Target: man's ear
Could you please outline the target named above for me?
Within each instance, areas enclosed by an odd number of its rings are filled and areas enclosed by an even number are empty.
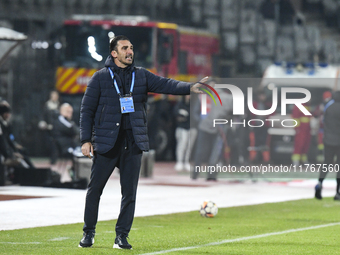
[[[114,59],[115,58],[117,57],[117,53],[114,49],[111,53],[111,55]]]

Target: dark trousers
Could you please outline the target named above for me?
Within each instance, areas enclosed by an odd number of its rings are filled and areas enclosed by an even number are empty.
[[[196,166],[200,166],[209,164],[212,152],[213,151],[216,140],[217,134],[213,133],[209,133],[199,129],[198,132],[194,162],[194,168],[192,173],[191,176],[192,179],[197,179],[199,175],[199,171],[196,171]],[[210,173],[208,173],[208,178],[214,178],[217,176],[210,176]]]
[[[142,152],[134,141],[131,130],[120,131],[116,144],[113,149],[104,154],[95,154],[91,171],[91,177],[87,192],[84,219],[84,232],[91,231],[95,231],[98,216],[98,212],[100,197],[107,182],[115,167],[118,167],[120,171],[120,178],[121,192],[122,196],[120,213],[116,225],[116,234],[128,234],[131,228],[134,216],[136,195],[139,176],[141,163]]]
[[[332,164],[333,170],[333,172],[337,172],[337,180],[339,180],[340,178],[340,171],[334,171],[334,169],[339,169],[335,167],[339,167],[339,166],[334,167],[334,164],[340,164],[340,146],[335,146],[324,144],[324,164],[328,164],[326,165]],[[321,171],[320,174],[319,181],[320,179],[321,183],[326,176],[328,172],[328,167],[326,172]],[[337,158],[336,162],[334,162],[335,155]],[[337,189],[338,191],[338,188]]]

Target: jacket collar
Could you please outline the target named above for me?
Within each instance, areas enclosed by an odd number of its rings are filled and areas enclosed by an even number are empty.
[[[114,61],[112,56],[110,55],[109,55],[106,60],[105,63],[105,67],[110,67],[113,71],[117,73],[122,72],[126,72],[124,71],[131,72],[133,70],[135,65],[134,64],[134,60],[133,63],[125,68],[121,68],[116,65]]]

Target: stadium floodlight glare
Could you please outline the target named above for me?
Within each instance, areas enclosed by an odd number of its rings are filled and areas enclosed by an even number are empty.
[[[56,50],[60,50],[62,48],[62,44],[60,42],[56,42],[54,45],[54,47]]]
[[[89,36],[87,40],[88,42],[88,50],[91,55],[91,57],[98,61],[99,62],[103,60],[103,57],[96,52],[95,42],[95,38],[93,36]]]
[[[111,42],[114,38],[115,36],[114,32],[110,31],[108,34],[109,40],[110,44]]]
[[[41,45],[42,48],[44,49],[48,49],[49,45],[50,44],[46,41],[43,41]]]

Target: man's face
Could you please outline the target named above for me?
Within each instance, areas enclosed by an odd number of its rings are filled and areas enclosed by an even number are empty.
[[[57,102],[59,99],[59,94],[57,92],[53,91],[53,93],[52,91],[50,97],[53,102]]]
[[[126,40],[119,40],[117,44],[117,51],[115,50],[111,52],[111,54],[113,57],[117,66],[120,67],[124,68],[132,64],[134,55],[133,48],[133,46],[130,41]]]
[[[11,113],[9,112],[7,112],[3,114],[3,119],[6,121],[10,121],[11,117]]]
[[[66,106],[60,109],[60,114],[66,118],[66,119],[71,120],[72,120],[73,110],[73,108],[71,107]]]

